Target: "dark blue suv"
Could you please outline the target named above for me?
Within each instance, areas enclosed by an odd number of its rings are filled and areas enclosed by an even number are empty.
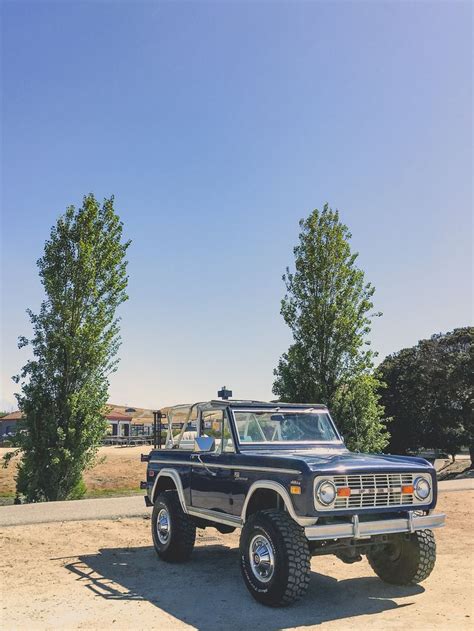
[[[152,534],[155,548],[160,558],[171,563],[188,560],[194,546],[196,528],[216,527],[221,533],[229,533],[240,527],[240,563],[244,583],[257,601],[272,606],[284,606],[300,598],[306,591],[309,581],[311,556],[333,554],[345,562],[352,563],[367,555],[370,565],[382,580],[396,584],[418,583],[428,577],[434,567],[436,550],[432,529],[444,525],[445,515],[433,513],[438,495],[435,469],[423,458],[353,453],[348,451],[325,406],[229,400],[217,400],[170,408],[165,414],[167,431],[164,445],[142,458],[147,461],[146,504],[153,507]]]

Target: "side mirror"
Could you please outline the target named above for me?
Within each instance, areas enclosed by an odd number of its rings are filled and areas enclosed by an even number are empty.
[[[210,452],[215,450],[215,442],[214,438],[204,435],[205,436],[196,437],[194,443],[194,447],[193,452]]]

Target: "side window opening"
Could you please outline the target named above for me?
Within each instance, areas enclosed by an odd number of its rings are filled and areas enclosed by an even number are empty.
[[[235,448],[231,430],[228,417],[224,414],[223,429],[223,434],[222,451],[226,453],[231,453],[235,452]]]
[[[228,419],[223,410],[212,410],[208,411],[202,412],[201,421],[201,435],[205,435],[214,438],[215,442],[215,448],[214,453],[231,452],[235,451]]]
[[[181,450],[192,451],[194,447],[194,442],[197,435],[197,411],[196,406],[190,406],[184,405],[169,409],[167,416],[167,433],[165,443],[165,449],[177,449]]]
[[[209,411],[202,412],[201,419],[201,435],[205,435],[214,438],[215,445],[214,453],[219,453],[221,449],[222,438],[223,410],[211,410]]]

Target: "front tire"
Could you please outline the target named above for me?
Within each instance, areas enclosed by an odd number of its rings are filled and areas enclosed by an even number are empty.
[[[168,562],[183,562],[189,559],[195,543],[196,527],[190,517],[183,511],[176,491],[167,491],[157,496],[153,508],[151,524],[153,541],[155,550],[160,558]]]
[[[285,512],[274,510],[266,510],[253,514],[243,526],[240,541],[240,559],[241,571],[246,587],[254,598],[260,603],[275,607],[286,606],[300,599],[307,591],[310,575],[310,554],[308,542],[301,527]]]
[[[431,530],[421,530],[411,534],[407,537],[399,534],[393,541],[382,549],[371,552],[367,555],[369,563],[376,574],[385,582],[397,585],[405,585],[416,584],[426,579],[431,573],[434,567],[436,559],[436,545],[434,535]]]

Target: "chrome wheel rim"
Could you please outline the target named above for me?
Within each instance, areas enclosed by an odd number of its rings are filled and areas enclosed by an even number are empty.
[[[249,552],[250,567],[255,577],[260,581],[265,583],[271,580],[273,576],[275,568],[275,559],[272,547],[270,541],[263,535],[260,534],[253,537],[250,543]]]
[[[157,517],[157,521],[156,528],[158,538],[161,544],[165,544],[168,542],[170,535],[170,524],[169,513],[166,508],[162,508],[159,512]]]

